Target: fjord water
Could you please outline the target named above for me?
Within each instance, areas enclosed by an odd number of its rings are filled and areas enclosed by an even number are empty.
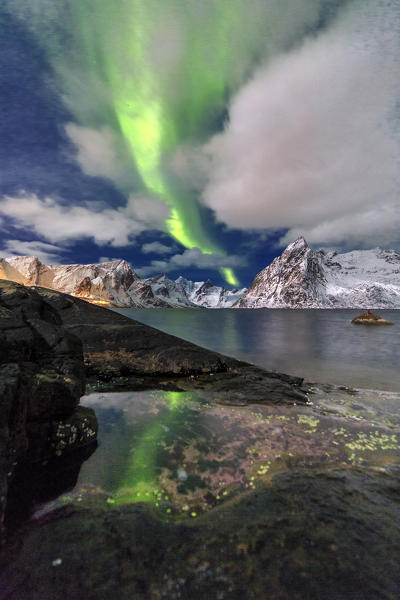
[[[280,309],[118,309],[120,313],[144,323],[218,352],[253,363],[264,368],[300,376],[307,380],[372,389],[400,391],[400,339],[399,335],[400,321],[400,311],[392,310],[375,311],[382,317],[392,322],[394,326],[364,326],[351,324],[351,319],[363,312],[356,309],[325,310],[317,309],[300,310]]]

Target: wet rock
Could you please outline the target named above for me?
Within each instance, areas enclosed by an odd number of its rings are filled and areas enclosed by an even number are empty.
[[[0,577],[0,598],[10,600],[34,600],[64,597],[72,600],[84,597],[99,600],[115,597],[119,599],[190,598],[205,600],[212,598],[269,600],[348,600],[396,600],[400,593],[398,566],[400,555],[400,527],[399,522],[400,482],[398,474],[378,474],[359,468],[354,470],[310,473],[299,472],[276,476],[270,486],[242,496],[240,500],[216,509],[200,518],[182,523],[160,520],[150,508],[136,504],[109,509],[103,497],[67,507],[28,527],[22,547],[10,546]]]
[[[365,313],[356,317],[352,319],[351,323],[355,324],[376,325],[393,325],[393,323],[380,317],[377,315],[367,310]]]
[[[76,415],[75,419],[79,421],[80,417],[77,407],[85,385],[85,377],[81,341],[63,328],[57,312],[34,291],[16,283],[1,280],[0,285],[0,481],[0,523],[3,518],[6,502],[8,482],[12,477],[16,466],[22,463],[31,463],[47,459],[55,453],[51,443],[59,421]]]
[[[82,340],[87,375],[91,382],[110,382],[112,387],[123,389],[125,379],[126,389],[160,388],[165,389],[177,376],[178,389],[189,389],[194,386],[210,389],[220,402],[243,405],[255,402],[307,402],[307,397],[302,387],[302,379],[279,373],[271,373],[243,362],[218,354],[152,328],[112,311],[91,305],[81,300],[42,288],[37,288],[38,293],[57,310],[64,326]],[[160,381],[166,376],[170,378],[170,382]]]
[[[53,306],[60,316],[65,328],[79,337],[82,342],[86,367],[88,375],[103,379],[133,375],[150,375],[154,377],[159,375],[182,376],[194,373],[205,373],[215,371],[226,371],[233,360],[147,326],[112,311],[91,305],[81,300],[44,288],[37,288],[38,293]]]
[[[227,373],[216,373],[212,375],[202,376],[197,379],[197,385],[205,389],[211,399],[221,404],[227,404],[241,406],[258,403],[278,404],[286,402],[292,404],[297,402],[306,403],[309,399],[302,386],[303,379],[275,373],[270,373],[249,365],[244,365],[237,368],[231,368]]]

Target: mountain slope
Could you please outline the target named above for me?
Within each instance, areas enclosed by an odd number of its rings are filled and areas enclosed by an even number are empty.
[[[236,308],[259,308],[263,307],[280,308],[400,308],[400,254],[394,251],[385,251],[378,248],[373,250],[362,250],[339,254],[335,252],[313,251],[302,236],[291,244],[267,267],[257,275],[248,290],[234,306]]]
[[[147,308],[211,307],[216,308],[231,306],[245,290],[227,290],[222,287],[215,286],[210,282],[192,282],[181,277],[172,282],[164,273],[143,281],[125,260],[120,260],[103,263],[82,265],[78,264],[68,265],[45,265],[36,257],[22,256],[9,258],[0,258],[0,278],[31,286],[39,286],[52,289],[84,299],[92,303],[120,307]]]
[[[146,285],[125,260],[119,260],[105,263],[82,265],[45,265],[35,257],[22,256],[18,257],[0,259],[0,278],[14,281],[27,285],[35,285],[60,291],[86,300],[93,303],[121,307],[167,307],[170,305],[155,297],[150,286]]]
[[[230,290],[220,286],[215,286],[209,279],[205,282],[194,282],[179,276],[175,283],[179,284],[185,291],[188,298],[194,305],[207,308],[230,308],[245,292],[247,288]]]
[[[159,298],[175,307],[193,307],[216,308],[224,308],[231,307],[238,298],[245,292],[245,288],[238,290],[237,289],[229,290],[221,286],[215,286],[209,279],[205,282],[194,282],[179,276],[175,281],[171,280],[163,273],[152,278],[145,280],[152,288],[154,295]]]

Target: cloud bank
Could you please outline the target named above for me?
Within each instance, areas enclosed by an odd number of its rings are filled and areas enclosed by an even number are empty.
[[[137,268],[134,269],[139,275],[144,277],[153,274],[163,272],[165,273],[173,271],[178,271],[193,267],[200,269],[209,269],[232,268],[241,267],[245,265],[245,261],[242,257],[236,256],[225,256],[218,254],[205,254],[198,248],[186,249],[182,254],[176,254],[168,260],[153,260],[149,266]]]
[[[166,254],[172,254],[174,251],[174,249],[159,242],[155,241],[156,242],[147,243],[142,245],[141,249],[142,253],[146,254],[153,253],[165,255]]]
[[[399,31],[400,3],[385,3],[384,7],[376,2],[367,0],[361,3],[356,2],[342,14],[335,26],[303,44],[301,48],[283,56],[258,71],[247,85],[242,88],[230,105],[229,120],[223,133],[216,135],[204,148],[200,160],[208,159],[207,170],[208,182],[203,193],[204,203],[214,210],[218,219],[234,229],[290,229],[281,243],[287,243],[302,233],[311,243],[362,246],[399,244],[400,217],[399,194],[399,91],[398,62],[400,54]]]
[[[65,252],[65,248],[61,248],[57,246],[43,242],[37,241],[8,240],[5,244],[5,248],[0,252],[3,257],[25,256],[36,256],[40,260],[46,264],[59,264],[61,257]]]
[[[92,239],[97,245],[126,246],[133,242],[134,237],[146,230],[157,229],[162,229],[164,220],[169,214],[168,208],[164,205],[151,198],[129,197],[126,207],[118,208],[106,208],[103,203],[89,202],[82,206],[66,206],[50,198],[41,199],[34,194],[24,194],[17,198],[6,196],[0,200],[0,214],[12,220],[14,228],[30,229],[40,236],[53,243],[82,239]]]

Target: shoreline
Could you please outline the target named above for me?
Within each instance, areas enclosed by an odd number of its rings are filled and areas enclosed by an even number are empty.
[[[25,290],[21,285],[0,285],[0,305],[11,306],[13,294],[27,302],[24,319],[32,326],[40,327],[50,341],[61,335],[74,341],[89,381],[87,391],[107,404],[106,390],[120,390],[123,403],[118,411],[129,419],[124,429],[115,428],[116,446],[132,457],[126,468],[122,462],[120,493],[110,494],[96,485],[75,493],[64,490],[65,502],[36,520],[26,522],[10,534],[1,554],[0,600],[41,600],[45,598],[76,600],[85,595],[95,600],[185,598],[209,600],[211,588],[215,598],[238,600],[245,598],[291,600],[328,598],[367,600],[397,599],[398,585],[400,482],[400,424],[397,405],[400,394],[309,382],[297,377],[271,372],[202,348],[103,309],[50,290]],[[136,477],[144,460],[160,456],[162,482],[153,504],[148,502],[145,488],[132,504],[129,473]],[[32,474],[35,485],[40,477],[65,478],[64,484],[71,486],[87,456],[70,467],[61,458],[53,470]],[[177,468],[186,455],[185,477],[176,484]],[[104,441],[88,461],[103,461]],[[146,431],[159,432],[152,446],[146,446]],[[32,301],[41,319],[27,317]],[[136,386],[135,400],[129,401],[130,390]],[[10,308],[6,308],[1,317],[10,319]],[[16,498],[24,496],[17,485]],[[21,311],[21,299],[13,305]],[[154,404],[149,412],[149,393]],[[206,427],[195,428],[210,418]],[[191,507],[187,516],[184,501]]]

